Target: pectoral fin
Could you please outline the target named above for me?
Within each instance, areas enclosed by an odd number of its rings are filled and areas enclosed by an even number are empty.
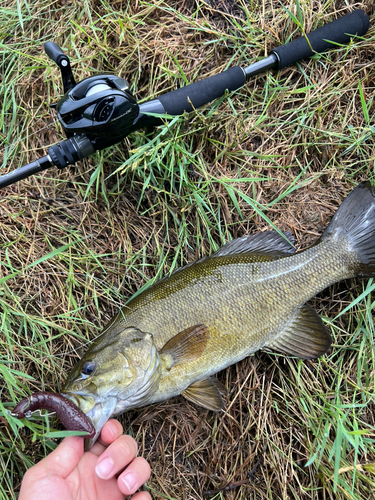
[[[275,340],[267,345],[267,347],[285,354],[299,357],[305,359],[314,359],[319,357],[325,353],[330,347],[331,343],[331,338],[320,317],[311,307],[306,305],[302,307],[297,316]]]
[[[177,365],[185,362],[194,360],[201,355],[206,346],[209,336],[209,330],[207,326],[203,324],[197,324],[180,332],[169,340],[163,347],[159,353],[165,368],[168,370]]]
[[[197,382],[191,385],[181,393],[186,399],[198,405],[213,411],[220,411],[224,406],[224,402],[221,396],[221,394],[225,389],[216,378],[209,378]]]

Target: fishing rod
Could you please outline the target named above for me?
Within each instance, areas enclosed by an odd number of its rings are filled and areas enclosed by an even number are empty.
[[[119,142],[131,133],[139,129],[162,124],[162,119],[151,114],[177,116],[200,107],[225,94],[226,91],[235,91],[242,87],[251,77],[272,69],[280,70],[301,60],[348,43],[352,37],[365,35],[369,27],[369,16],[362,10],[356,10],[304,36],[272,50],[269,56],[244,68],[236,66],[215,75],[162,95],[155,99],[144,103],[138,104],[129,90],[128,83],[121,77],[111,74],[101,74],[89,77],[78,83],[75,82],[69,59],[55,42],[47,42],[44,46],[45,52],[60,68],[63,83],[64,95],[57,104],[50,105],[57,110],[57,116],[68,139],[49,147],[47,155],[0,177],[0,189],[54,166],[62,169]]]

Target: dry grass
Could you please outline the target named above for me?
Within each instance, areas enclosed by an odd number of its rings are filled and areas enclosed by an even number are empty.
[[[364,40],[285,70],[255,77],[240,91],[177,121],[173,127],[133,134],[121,144],[64,171],[51,170],[0,191],[0,305],[1,309],[0,368],[2,375],[0,465],[2,499],[14,498],[25,469],[54,446],[41,419],[29,422],[27,429],[4,412],[31,390],[58,390],[85,346],[135,291],[146,283],[195,258],[208,254],[229,239],[272,226],[295,233],[297,248],[305,248],[317,239],[348,192],[361,180],[375,180],[373,33],[372,28]],[[337,284],[312,301],[332,332],[334,343],[331,354],[316,362],[305,362],[260,352],[218,375],[228,390],[228,403],[218,415],[190,404],[181,397],[123,415],[124,427],[140,442],[140,452],[150,461],[153,473],[148,485],[155,499],[374,499],[375,444],[373,318],[372,282],[353,281]],[[160,94],[233,65],[246,66],[298,32],[279,2],[235,0],[134,1],[26,2],[11,0],[1,6],[0,55],[2,59],[0,132],[3,173],[45,154],[45,147],[64,137],[47,105],[61,96],[60,76],[41,48],[45,41],[54,40],[69,53],[77,81],[98,71],[110,71],[128,79],[138,100],[148,100]],[[314,1],[286,4],[295,15],[301,7],[306,31],[356,8],[372,9],[371,2],[354,3]]]

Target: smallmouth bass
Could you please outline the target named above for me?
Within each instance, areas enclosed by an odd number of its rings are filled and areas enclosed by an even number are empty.
[[[63,394],[77,404],[93,423],[96,433],[93,443],[107,420],[131,408],[141,407],[181,394],[190,401],[212,410],[220,410],[223,406],[220,385],[214,377],[216,373],[261,349],[273,350],[284,354],[309,359],[318,358],[330,348],[331,338],[321,319],[314,310],[305,304],[312,297],[335,282],[357,276],[368,277],[375,276],[375,192],[370,183],[366,182],[358,186],[343,202],[320,239],[306,250],[296,253],[293,246],[280,234],[270,231],[242,237],[229,242],[211,256],[184,267],[156,283],[131,300],[106,327],[68,377]]]

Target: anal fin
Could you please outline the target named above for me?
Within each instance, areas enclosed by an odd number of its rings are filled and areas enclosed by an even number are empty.
[[[320,317],[311,307],[304,305],[300,310],[297,316],[285,329],[277,338],[266,346],[283,354],[295,356],[305,359],[314,359],[319,357],[325,353],[330,348],[331,342],[331,338]]]
[[[200,406],[213,411],[220,411],[224,406],[224,402],[220,394],[226,391],[223,385],[215,378],[209,378],[194,383],[181,393],[186,399]]]

